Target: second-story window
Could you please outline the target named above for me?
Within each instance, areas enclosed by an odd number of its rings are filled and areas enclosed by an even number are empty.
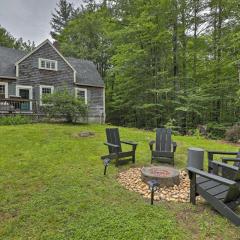
[[[57,71],[57,61],[53,60],[46,59],[40,58],[39,59],[39,69],[52,70]]]

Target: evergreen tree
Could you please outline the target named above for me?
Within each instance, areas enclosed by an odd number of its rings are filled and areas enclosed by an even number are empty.
[[[239,121],[240,116],[239,105],[239,86],[240,32],[240,6],[237,0],[154,0],[149,1],[139,0],[113,0],[103,1],[85,0],[86,4],[80,14],[61,32],[59,37],[61,50],[67,55],[71,55],[81,58],[90,59],[96,63],[101,74],[104,78],[106,89],[107,120],[116,124],[143,127],[154,127],[163,126],[174,119],[179,128],[186,132],[199,124],[218,123],[231,125]]]
[[[57,37],[61,32],[72,17],[74,14],[74,9],[72,3],[70,3],[66,0],[59,0],[59,1],[57,4],[57,8],[55,8],[55,13],[52,13],[52,18],[50,22],[51,26],[53,30],[51,33],[52,38],[57,39]]]
[[[1,27],[1,24],[0,26],[0,46],[9,47],[9,48],[13,48],[15,43],[15,39],[10,33],[9,34],[5,28]]]

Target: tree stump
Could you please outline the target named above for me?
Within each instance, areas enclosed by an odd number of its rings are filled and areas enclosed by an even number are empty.
[[[146,183],[151,180],[155,180],[159,183],[159,187],[169,187],[180,184],[180,174],[178,170],[172,167],[162,166],[152,166],[148,167],[143,167],[141,170],[141,176],[142,180]]]

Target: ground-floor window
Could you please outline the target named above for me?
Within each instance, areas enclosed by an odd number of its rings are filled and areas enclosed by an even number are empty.
[[[84,99],[82,100],[86,103],[84,104],[87,104],[87,89],[83,88],[75,88],[75,96],[79,98]]]
[[[40,103],[42,106],[42,101],[41,101],[43,97],[49,94],[52,94],[54,91],[54,86],[50,86],[42,85],[40,87]]]
[[[8,83],[2,82],[0,82],[0,99],[8,98]]]

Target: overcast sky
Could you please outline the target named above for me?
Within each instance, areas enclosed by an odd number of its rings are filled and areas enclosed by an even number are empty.
[[[60,0],[0,0],[0,25],[3,27],[15,37],[18,38],[22,37],[25,41],[29,40],[34,41],[37,45],[48,38],[51,40],[49,32],[50,33],[51,28],[50,25],[51,14],[56,6],[56,3]],[[70,0],[70,2],[80,5],[81,0]]]

